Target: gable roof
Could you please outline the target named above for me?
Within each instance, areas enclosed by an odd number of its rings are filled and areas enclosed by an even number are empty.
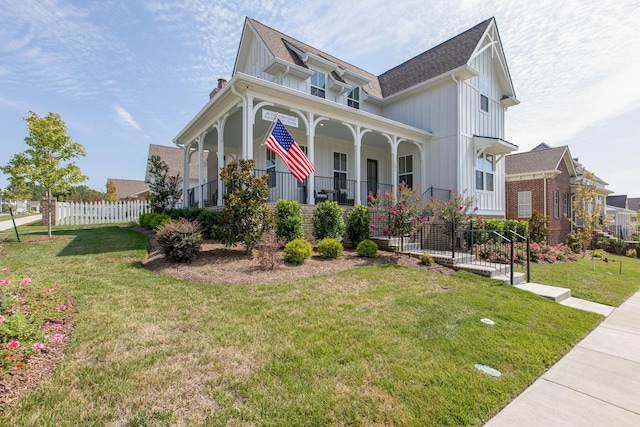
[[[189,173],[189,177],[185,178],[185,174],[183,172],[183,162],[184,150],[177,147],[164,146],[153,144],[149,144],[149,150],[148,159],[150,159],[152,155],[158,155],[166,163],[169,169],[169,175],[177,175],[179,172],[183,179],[194,178],[197,178],[199,173],[198,168],[198,162],[190,162]],[[148,168],[148,161],[145,174],[145,181],[149,183]],[[204,152],[203,158],[205,161],[208,157],[208,152]]]
[[[608,195],[606,201],[606,205],[609,206],[621,208],[626,209],[627,207],[627,195]]]
[[[467,64],[491,22],[495,18],[490,18],[468,30],[409,60],[384,73],[379,77],[384,97],[391,95]]]
[[[112,178],[108,178],[107,182],[108,181],[116,185],[118,199],[137,198],[141,194],[145,192],[149,191],[149,187],[147,183],[143,181],[139,180],[117,179]]]
[[[265,25],[247,16],[246,20],[254,29],[274,57],[294,64],[306,68],[308,68],[301,58],[287,45],[287,43],[300,51],[313,54],[334,63],[344,70],[348,70],[354,73],[366,77],[371,82],[362,89],[369,94],[382,98],[382,91],[377,76],[364,70],[317,49],[307,44],[287,35]],[[338,81],[343,81],[334,71],[330,77]]]
[[[494,17],[490,18],[411,59],[377,76],[351,64],[319,50],[307,44],[269,27],[247,16],[245,26],[250,25],[274,57],[303,68],[309,68],[296,51],[314,55],[335,64],[342,70],[347,70],[369,80],[369,84],[362,86],[363,91],[378,98],[384,98],[395,94],[419,84],[457,69],[469,63],[489,28],[493,25],[498,39],[497,28]],[[504,69],[512,97],[516,102],[510,76],[505,62]],[[335,81],[344,82],[339,72],[333,71],[328,75]],[[499,55],[504,56],[500,43],[498,43],[500,51]]]
[[[631,210],[636,211],[640,210],[640,198],[629,198],[627,199],[628,209]]]
[[[518,175],[529,174],[539,172],[559,171],[560,163],[564,157],[570,176],[576,176],[576,174],[567,145],[555,148],[542,148],[538,146],[531,151],[509,155],[505,157],[505,171],[506,175]]]

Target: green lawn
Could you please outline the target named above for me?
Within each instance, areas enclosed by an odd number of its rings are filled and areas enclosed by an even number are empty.
[[[572,296],[603,304],[617,307],[640,289],[640,259],[608,254],[609,263],[600,260],[580,259],[576,262],[564,262],[553,264],[543,263],[531,265],[531,282],[568,288],[572,290]]]
[[[53,378],[0,414],[0,425],[257,425],[480,425],[508,403],[602,320],[600,315],[572,309],[494,281],[466,273],[445,276],[397,266],[361,267],[333,275],[277,284],[251,286],[205,285],[163,277],[143,269],[140,262],[146,251],[146,237],[131,230],[111,226],[76,229],[55,228],[54,236],[68,238],[41,242],[1,244],[6,253],[0,259],[0,266],[57,286],[75,299],[78,310],[70,345]],[[494,378],[475,369],[476,362],[501,370],[502,377]],[[33,232],[42,233],[42,227],[21,227],[25,239]],[[482,317],[496,321],[495,327],[481,323]]]

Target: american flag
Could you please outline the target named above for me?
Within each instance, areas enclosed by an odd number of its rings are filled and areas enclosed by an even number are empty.
[[[267,138],[264,145],[275,153],[279,157],[283,160],[291,173],[299,182],[303,182],[305,178],[315,171],[314,166],[301,149],[279,119],[276,119],[276,122],[271,133]]]

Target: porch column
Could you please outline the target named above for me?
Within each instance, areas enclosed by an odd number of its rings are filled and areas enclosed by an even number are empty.
[[[204,191],[203,184],[204,186],[203,159],[203,152],[204,140],[207,132],[203,132],[197,139],[198,147],[198,175],[199,197],[199,207],[204,207]],[[190,180],[190,176],[186,178]]]
[[[255,121],[255,117],[253,103],[254,97],[250,95],[247,95],[247,123],[246,121],[247,146],[246,159],[254,159],[253,148],[254,143],[253,138],[253,130]]]
[[[307,144],[308,157],[315,169],[315,150],[314,146],[315,142],[315,128],[314,115],[312,112],[308,112],[306,123],[307,131],[307,136],[308,146]],[[315,193],[315,171],[310,174],[307,180],[307,204],[315,204],[314,191]]]
[[[188,174],[189,166],[189,144],[183,145],[183,176]],[[191,207],[188,200],[189,180],[183,177],[183,207]]]
[[[397,200],[398,175],[398,160],[397,151],[400,140],[397,136],[394,136],[391,146],[392,156],[392,175],[393,197],[395,203]]]
[[[247,159],[248,151],[248,132],[247,132],[249,120],[248,109],[248,102],[246,97],[239,93],[233,85],[230,85],[232,93],[241,99],[243,112],[242,113],[242,127],[241,125],[242,133],[242,153],[241,155],[243,159]]]

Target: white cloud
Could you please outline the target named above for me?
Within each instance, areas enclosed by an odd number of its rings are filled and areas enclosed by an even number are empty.
[[[141,128],[129,112],[120,105],[116,105],[114,108],[115,112],[115,118],[116,122],[120,124],[125,126],[130,127],[141,132]]]

